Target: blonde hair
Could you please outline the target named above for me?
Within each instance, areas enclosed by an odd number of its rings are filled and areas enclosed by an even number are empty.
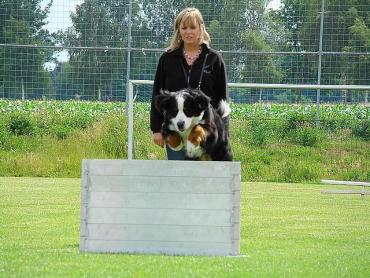
[[[200,28],[199,44],[205,43],[205,44],[209,45],[210,41],[210,37],[206,30],[202,15],[198,9],[194,8],[184,8],[178,15],[175,20],[174,25],[174,31],[169,48],[166,50],[170,51],[174,50],[180,47],[183,43],[180,34],[180,28],[182,23],[185,24],[195,25],[198,24]]]

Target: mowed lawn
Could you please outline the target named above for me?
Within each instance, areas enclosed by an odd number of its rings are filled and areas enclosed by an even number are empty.
[[[111,254],[92,254],[79,252],[80,179],[24,178],[0,178],[0,277],[337,277],[370,277],[370,195],[363,199],[357,195],[323,195],[319,192],[328,186],[309,184],[242,183],[241,236],[241,257],[207,257]]]

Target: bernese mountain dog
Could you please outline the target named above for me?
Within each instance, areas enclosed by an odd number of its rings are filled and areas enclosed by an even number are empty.
[[[184,148],[186,152],[185,159],[192,160],[232,161],[233,158],[229,141],[229,137],[227,125],[228,117],[230,113],[230,108],[226,101],[222,100],[216,109],[211,105],[210,98],[198,89],[184,89],[179,91],[173,92],[162,90],[160,94],[155,97],[154,102],[156,109],[162,113],[164,117],[164,122],[162,126],[162,134],[168,146],[174,150],[180,150]]]

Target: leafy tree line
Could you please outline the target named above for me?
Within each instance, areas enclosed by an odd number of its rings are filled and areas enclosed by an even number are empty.
[[[8,92],[4,93],[5,97],[25,98],[26,92],[29,97],[34,95],[39,88],[48,88],[50,81],[49,75],[43,67],[44,63],[50,60],[52,54],[51,50],[29,47],[10,47],[4,46],[0,48],[0,60],[2,65],[0,68],[0,92],[6,88]],[[29,45],[29,46],[51,44],[53,43],[49,32],[42,28],[44,25],[53,1],[52,1],[43,9],[39,8],[41,0],[20,0],[14,1],[4,0],[0,0],[0,44],[4,44]]]
[[[223,51],[231,82],[278,83],[315,83],[317,76],[317,54],[300,54],[306,52],[317,52],[319,44],[321,0],[304,1],[300,0],[282,0],[283,7],[276,11],[266,11],[269,0],[213,0],[209,1],[167,0],[135,0],[132,7],[132,45],[136,50],[131,53],[131,78],[140,79],[152,79],[160,51],[137,51],[137,49],[162,49],[169,45],[173,21],[177,13],[186,6],[194,6],[202,11],[208,31],[211,35],[213,48]],[[14,47],[4,46],[0,48],[0,59],[6,66],[0,68],[0,97],[2,90],[5,97],[36,96],[49,93],[67,98],[77,97],[100,99],[115,99],[125,93],[129,12],[129,1],[117,0],[86,0],[76,7],[76,11],[71,14],[72,26],[66,30],[52,35],[44,27],[52,4],[52,0],[42,10],[40,6],[41,0],[22,0],[16,1],[0,0],[0,44],[37,45],[41,46],[61,44],[68,47],[69,61],[64,63],[54,60],[57,65],[53,71],[47,72],[44,68],[44,63],[52,60],[53,51],[49,48],[23,47]],[[364,55],[327,55],[323,57],[323,67],[322,84],[337,84],[368,83],[370,63],[369,59],[370,29],[370,15],[368,0],[353,0],[345,2],[338,0],[327,0],[325,5],[324,24],[324,51],[337,52],[360,52]],[[275,51],[287,51],[295,54],[283,55],[271,54]],[[229,50],[238,50],[240,54],[230,53]]]
[[[365,54],[358,56],[329,54],[323,57],[322,64],[322,84],[354,84],[358,83],[369,85],[370,67],[370,56],[365,53],[370,51],[370,11],[369,0],[353,0],[349,1],[333,0],[325,0],[323,40],[323,51],[328,52],[360,52]],[[276,21],[281,23],[287,31],[289,44],[285,44],[288,51],[318,51],[319,41],[319,35],[320,15],[318,12],[321,8],[321,0],[304,1],[296,0],[282,0],[283,8],[272,15]],[[317,59],[314,59],[311,63],[307,61],[309,55],[301,57],[298,67],[303,69],[300,74],[300,78],[307,79],[307,75],[317,75]],[[286,80],[289,83],[294,76],[287,76]],[[291,64],[291,59],[286,59],[283,63]]]

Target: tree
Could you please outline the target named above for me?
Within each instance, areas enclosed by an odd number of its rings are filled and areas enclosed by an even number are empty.
[[[365,51],[369,51],[370,47],[370,21],[366,24],[364,18],[356,18],[352,26],[349,27],[349,36],[348,45],[342,49],[346,51],[351,52],[357,52],[364,53],[359,56],[359,63],[351,63],[348,60],[347,74],[352,83],[360,83],[368,85],[370,84],[369,75],[370,77],[370,56],[366,55]]]
[[[80,99],[82,90],[81,85],[78,79],[74,77],[74,72],[72,68],[70,63],[63,63],[57,62],[55,67],[51,73],[53,84],[55,89],[56,97],[63,100],[66,99]]]
[[[278,83],[281,78],[281,74],[278,68],[274,59],[274,55],[268,54],[262,54],[265,52],[270,52],[274,49],[266,41],[259,31],[255,30],[247,31],[242,35],[242,42],[244,42],[245,48],[247,50],[257,50],[263,53],[245,55],[238,58],[239,62],[236,68],[237,80],[243,80],[243,82],[262,83]]]
[[[43,29],[52,1],[42,10],[40,4],[41,0],[26,0],[12,1],[0,0],[0,43],[10,45],[0,49],[0,59],[5,66],[0,68],[0,81],[7,90],[13,90],[8,93],[7,97],[15,97],[20,95],[23,100],[27,96],[32,96],[36,97],[44,94],[42,88],[47,88],[50,83],[50,79],[43,65],[52,55],[52,51],[41,47],[51,43],[51,38],[49,32]],[[35,45],[40,47],[34,47]]]
[[[213,19],[210,23],[209,30],[214,38],[212,42],[213,47],[220,50],[239,50],[247,53],[233,55],[225,54],[224,59],[228,67],[230,80],[236,80],[239,82],[278,82],[281,78],[281,74],[278,68],[277,60],[276,56],[262,53],[273,51],[275,43],[279,36],[273,36],[269,35],[270,30],[274,30],[278,28],[276,24],[274,25],[266,10],[267,5],[271,1],[259,0],[248,0],[244,1],[232,0],[227,1],[223,1],[221,12],[218,18]],[[255,53],[263,52],[259,55]]]
[[[113,79],[122,79],[125,67],[125,57],[124,52],[121,48],[126,47],[127,43],[127,9],[124,9],[124,3],[121,1],[104,0],[106,1],[91,0],[87,0],[76,8],[76,13],[71,14],[73,26],[60,36],[66,45],[76,47],[69,50],[71,67],[74,74],[82,87],[82,92],[84,96],[95,99],[102,100],[102,90],[109,88]]]
[[[352,0],[344,2],[339,0],[325,0],[323,44],[323,50],[329,52],[343,52],[350,51],[364,53],[363,55],[325,55],[322,61],[322,68],[323,70],[321,79],[323,84],[349,84],[363,82],[368,82],[369,70],[369,58],[367,54],[369,47],[370,34],[369,30],[370,24],[369,18],[370,12],[368,8],[368,0]],[[304,1],[300,0],[282,0],[283,7],[277,14],[291,35],[287,44],[292,51],[311,51],[315,52],[319,50],[320,18],[321,0]],[[313,79],[317,73],[317,59],[308,61],[302,61],[301,67],[308,76],[304,77],[304,80]],[[294,72],[287,75],[288,80],[296,80],[297,77]],[[359,61],[355,61],[355,57],[359,57]],[[289,64],[288,59],[285,64]]]

